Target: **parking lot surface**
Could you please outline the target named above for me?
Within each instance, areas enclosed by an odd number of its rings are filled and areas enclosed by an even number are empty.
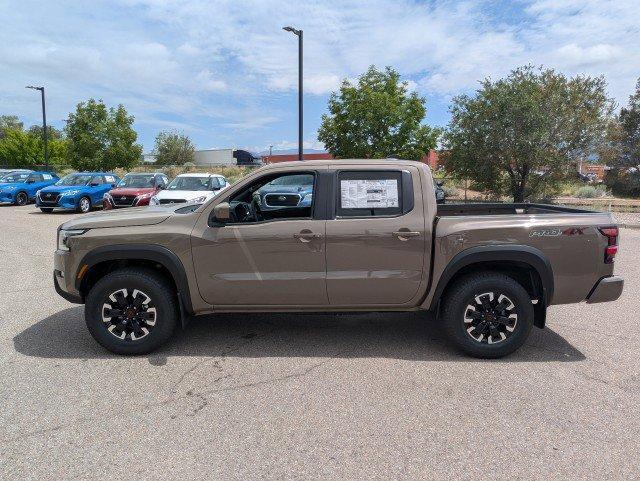
[[[457,354],[443,340],[436,321],[422,314],[296,315],[218,315],[195,320],[162,350],[147,357],[117,357],[97,346],[85,328],[82,308],[58,297],[51,286],[56,227],[76,214],[42,214],[32,206],[0,208],[0,478],[10,479],[350,479],[639,479],[640,400],[639,333],[640,231],[623,229],[616,271],[627,280],[623,297],[613,304],[552,306],[545,330],[535,329],[524,348],[509,357],[495,361],[480,361]]]

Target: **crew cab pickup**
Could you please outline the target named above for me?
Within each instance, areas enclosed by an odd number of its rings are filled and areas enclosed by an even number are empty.
[[[59,227],[53,280],[58,293],[72,302],[85,304],[86,325],[97,342],[117,354],[148,353],[169,339],[176,326],[191,316],[223,312],[344,311],[427,311],[437,316],[452,343],[467,354],[491,359],[511,353],[523,344],[533,326],[544,327],[549,304],[612,302],[621,295],[624,280],[614,275],[614,260],[618,246],[618,230],[611,214],[535,204],[437,204],[430,168],[418,162],[393,160],[332,160],[282,163],[262,167],[205,202],[95,213],[68,221]],[[310,203],[287,202],[287,192],[277,209],[265,209],[260,194],[274,185],[289,185],[289,176],[297,176]]]

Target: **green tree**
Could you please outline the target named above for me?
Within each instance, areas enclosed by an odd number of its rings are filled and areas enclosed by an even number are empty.
[[[485,79],[474,96],[462,95],[454,98],[450,109],[452,117],[444,136],[445,162],[448,170],[471,179],[479,188],[497,195],[510,194],[516,202],[535,197],[546,188],[551,187],[575,168],[575,162],[590,157],[605,138],[615,103],[607,96],[605,79],[580,76],[569,78],[553,70],[524,66],[513,71],[506,78],[495,81]]]
[[[78,104],[75,112],[69,114],[66,124],[65,131],[69,142],[68,149],[69,160],[72,167],[79,170],[99,170],[108,171],[119,167],[126,169],[133,167],[138,163],[142,152],[142,147],[136,143],[137,134],[133,128],[134,117],[129,115],[122,105],[108,109],[102,100],[91,99]]]
[[[329,114],[322,115],[322,122],[318,132],[318,138],[332,155],[339,158],[382,158],[390,156],[418,160],[436,145],[439,131],[421,123],[426,115],[425,99],[420,97],[414,92],[408,93],[407,82],[401,82],[399,74],[389,66],[382,72],[371,66],[358,80],[356,86],[346,79],[342,83],[339,93],[332,93],[328,104]]]
[[[17,116],[13,115],[0,115],[0,140],[5,136],[7,131],[11,130],[15,130],[22,131],[24,126]]]
[[[59,139],[63,138],[63,132],[55,127],[48,125],[47,128],[47,132],[48,140]],[[33,125],[27,130],[31,135],[42,137],[43,135],[43,129],[41,125]]]
[[[22,130],[12,129],[8,129],[4,131],[4,135],[0,142],[0,165],[9,168],[27,168],[32,167],[40,163],[40,159],[43,159],[42,141]]]
[[[183,165],[186,163],[193,163],[195,159],[194,156],[195,148],[191,140],[187,135],[174,131],[164,131],[157,134],[155,141],[154,155],[156,156],[156,164],[163,165]]]
[[[636,85],[635,93],[629,97],[628,106],[622,108],[615,122],[611,126],[607,144],[607,164],[612,168],[607,173],[605,180],[606,184],[611,188],[614,194],[618,195],[640,197],[640,78]]]

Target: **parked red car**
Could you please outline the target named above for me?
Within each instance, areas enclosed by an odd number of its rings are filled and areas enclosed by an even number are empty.
[[[103,201],[103,209],[110,209],[127,207],[144,206],[148,205],[150,198],[160,190],[166,187],[169,181],[166,175],[161,173],[130,173],[125,175],[115,188],[104,194]]]

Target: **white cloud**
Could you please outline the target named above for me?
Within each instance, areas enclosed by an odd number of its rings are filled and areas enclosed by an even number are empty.
[[[304,30],[304,74],[306,95],[314,99],[338,88],[342,78],[356,78],[371,64],[396,68],[414,91],[446,101],[453,95],[476,88],[479,79],[506,75],[512,68],[525,64],[546,65],[570,74],[605,75],[615,98],[624,103],[640,74],[640,11],[637,0],[515,0],[511,3],[476,0],[419,2],[412,0],[328,0],[321,2],[291,2],[283,0],[121,0],[117,2],[97,1],[90,4],[62,0],[60,7],[43,9],[33,0],[0,4],[0,16],[6,19],[0,38],[0,107],[37,120],[32,96],[22,90],[27,83],[47,82],[52,118],[64,118],[75,103],[91,96],[107,99],[110,104],[122,102],[144,122],[209,125],[238,130],[263,129],[282,121],[297,85],[297,37],[280,29],[289,24]]]

